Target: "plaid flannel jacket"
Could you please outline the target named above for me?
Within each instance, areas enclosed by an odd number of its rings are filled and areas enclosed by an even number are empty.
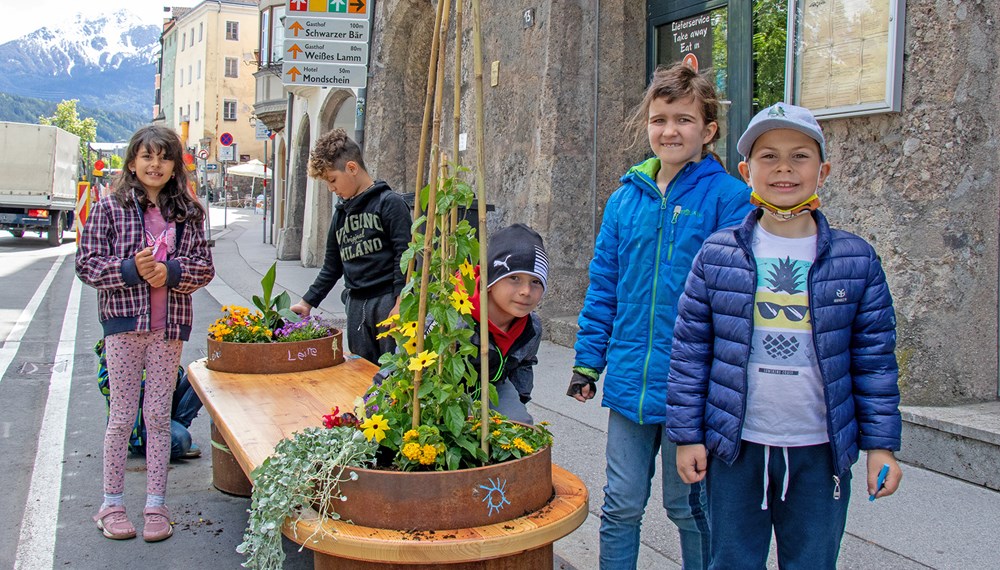
[[[150,286],[138,275],[133,257],[145,247],[145,233],[143,213],[136,199],[127,207],[122,207],[112,195],[99,200],[91,212],[82,233],[76,256],[76,273],[82,281],[98,290],[99,316],[105,336],[123,332],[147,332],[151,329]],[[165,338],[171,340],[189,340],[193,319],[191,293],[209,283],[215,274],[211,253],[200,225],[178,222],[177,227],[177,241],[175,252],[166,263],[168,296]]]

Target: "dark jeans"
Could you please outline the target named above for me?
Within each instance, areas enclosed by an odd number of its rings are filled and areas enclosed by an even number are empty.
[[[396,347],[394,339],[389,335],[380,340],[376,338],[384,330],[379,330],[378,323],[386,319],[395,304],[396,296],[391,292],[380,296],[368,299],[360,299],[352,298],[348,291],[344,297],[347,319],[347,341],[350,352],[376,364],[382,354],[394,352]]]
[[[841,541],[845,528],[850,492],[850,471],[839,478],[839,498],[834,498],[837,488],[830,444],[787,448],[787,465],[781,448],[741,441],[740,455],[731,467],[714,456],[709,461],[707,480],[709,519],[711,523],[711,570],[765,569],[773,529],[777,544],[777,559],[782,570],[835,570]],[[769,472],[766,491],[764,477],[765,469]],[[765,467],[765,451],[770,453]]]

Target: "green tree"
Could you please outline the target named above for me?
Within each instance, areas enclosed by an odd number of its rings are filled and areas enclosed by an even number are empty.
[[[752,40],[754,75],[753,110],[754,113],[773,104],[784,100],[786,35],[787,21],[787,0],[755,0],[753,6],[753,35]]]
[[[50,117],[39,116],[39,124],[56,126],[80,137],[80,147],[81,155],[86,161],[88,144],[96,140],[97,126],[97,121],[91,117],[81,119],[77,110],[78,99],[64,100],[57,105],[55,113]]]

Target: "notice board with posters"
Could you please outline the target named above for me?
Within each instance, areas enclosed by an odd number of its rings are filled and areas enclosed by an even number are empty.
[[[795,104],[808,108],[818,117],[841,117],[900,111],[901,103],[905,0],[793,0],[794,12],[789,16],[788,67],[787,98]]]

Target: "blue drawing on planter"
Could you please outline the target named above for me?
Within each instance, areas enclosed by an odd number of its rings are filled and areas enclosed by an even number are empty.
[[[489,486],[480,484],[480,488],[488,492],[482,501],[487,503],[489,510],[488,516],[491,517],[494,512],[498,512],[506,505],[511,503],[506,497],[505,489],[506,487],[506,480],[501,481],[499,477],[495,480],[489,479]]]

